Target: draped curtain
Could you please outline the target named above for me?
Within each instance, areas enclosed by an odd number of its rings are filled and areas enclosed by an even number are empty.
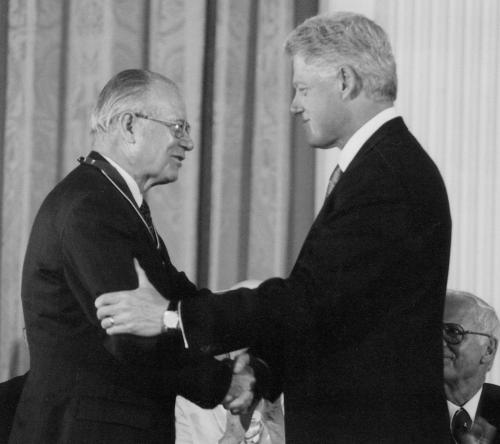
[[[448,284],[450,288],[472,292],[492,305],[500,316],[500,178],[500,157],[498,150],[500,143],[500,89],[498,80],[500,73],[500,3],[496,0],[330,0],[321,2],[320,8],[323,12],[339,10],[354,10],[374,19],[386,29],[392,44],[398,68],[399,91],[396,106],[408,125],[439,167],[448,190],[453,223],[451,260]],[[324,185],[324,177],[329,173],[323,165],[331,165],[337,153],[327,153],[327,160],[318,158],[318,193]],[[500,351],[488,378],[495,383],[500,385]]]
[[[220,289],[246,278],[260,279],[287,273],[313,216],[312,206],[314,166],[310,152],[296,147],[303,144],[294,127],[288,109],[291,97],[290,64],[283,52],[283,41],[298,20],[317,12],[317,2],[278,0],[7,0],[0,3],[0,190],[1,202],[0,237],[0,382],[29,368],[27,349],[23,337],[23,322],[20,292],[23,259],[33,219],[44,197],[59,180],[77,165],[76,159],[90,151],[89,116],[101,88],[112,75],[125,68],[146,68],[162,73],[178,83],[185,97],[195,148],[186,158],[178,182],[153,189],[149,194],[155,224],[165,240],[174,264],[200,285]]]

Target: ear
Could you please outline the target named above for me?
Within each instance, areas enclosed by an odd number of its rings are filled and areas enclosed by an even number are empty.
[[[354,69],[348,65],[344,65],[340,67],[338,76],[341,84],[341,93],[343,99],[352,99],[356,98],[359,94],[362,88],[362,84],[361,80]]]
[[[490,369],[493,363],[496,354],[498,343],[496,338],[492,337],[488,338],[488,343],[487,343],[483,354],[481,358],[481,363],[489,364],[488,365],[488,370]]]
[[[135,140],[134,127],[137,120],[132,112],[126,112],[121,114],[118,121],[119,129],[120,133],[126,142],[130,144],[135,144]]]

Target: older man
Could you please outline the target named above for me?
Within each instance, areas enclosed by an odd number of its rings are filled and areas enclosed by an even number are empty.
[[[181,299],[195,293],[195,287],[171,264],[165,245],[153,226],[144,194],[153,186],[175,181],[187,153],[193,149],[183,100],[175,83],[159,74],[142,70],[126,70],[113,77],[102,90],[92,116],[93,150],[86,158],[79,159],[81,164],[58,184],[44,201],[34,223],[26,254],[23,272],[22,297],[31,362],[31,369],[18,407],[10,443],[84,443],[174,443],[174,406],[176,393],[206,407],[213,407],[222,401],[228,390],[250,389],[253,379],[249,368],[234,376],[230,365],[210,358],[188,355],[179,338],[161,337],[143,340],[125,335],[108,338],[100,326],[95,313],[94,300],[101,293],[118,288],[134,288],[138,283],[131,260],[137,258],[158,290]]]
[[[267,349],[266,359],[281,371],[284,386],[286,443],[395,443],[435,444],[448,440],[446,403],[443,391],[441,327],[448,269],[451,223],[446,190],[437,168],[392,106],[398,89],[395,62],[387,36],[379,26],[365,17],[350,13],[339,13],[331,16],[319,16],[308,19],[290,34],[285,46],[293,61],[293,81],[296,92],[290,109],[303,122],[310,146],[322,149],[336,146],[341,149],[339,164],[333,172],[323,206],[308,234],[290,277],[269,279],[254,290],[235,290],[223,296],[209,295],[183,300],[178,310],[189,348],[214,352],[261,342]],[[97,303],[102,324],[111,335],[124,332],[159,333],[163,300],[149,290],[140,290],[102,296]],[[157,311],[146,330],[142,326],[146,320],[133,306],[137,301]]]
[[[444,385],[450,416],[450,429],[454,439],[458,444],[467,443],[491,443],[500,444],[500,387],[485,382],[487,374],[492,368],[500,336],[500,322],[493,308],[475,295],[465,292],[449,290],[446,296],[443,330],[444,364]]]

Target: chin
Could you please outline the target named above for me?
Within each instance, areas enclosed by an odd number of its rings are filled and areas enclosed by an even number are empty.
[[[446,363],[445,361],[443,372],[444,378],[446,380],[450,380],[454,379],[455,375],[456,372],[454,371],[453,367],[450,362]]]
[[[176,181],[178,177],[176,176],[178,175],[167,175],[169,176],[162,177],[155,180],[152,186],[168,184]]]
[[[318,138],[314,138],[312,137],[308,139],[308,143],[312,148],[321,149],[326,149],[331,148],[335,146],[336,141],[326,140]]]

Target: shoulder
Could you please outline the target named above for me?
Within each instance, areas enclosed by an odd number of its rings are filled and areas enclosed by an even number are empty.
[[[385,196],[396,190],[402,190],[405,196],[410,196],[418,201],[424,196],[432,201],[436,195],[442,198],[446,196],[445,186],[440,173],[435,163],[419,142],[409,130],[400,116],[387,122],[375,132],[362,148],[359,154],[353,161],[352,170],[358,169],[358,175],[364,176],[377,188],[381,188]]]
[[[483,396],[488,398],[488,400],[495,402],[500,408],[500,386],[493,384],[489,383],[485,383],[483,386]]]
[[[485,383],[483,386],[483,391],[480,400],[478,408],[478,414],[484,419],[498,429],[500,429],[500,387],[493,384]],[[497,439],[493,442],[497,443]]]
[[[119,193],[103,174],[96,168],[81,164],[60,181],[47,196],[40,209],[38,217],[38,223],[49,223],[63,230],[67,226],[79,227],[83,224],[92,225],[102,225],[102,220],[107,221],[120,225],[121,221],[125,222],[131,218],[132,207]]]

